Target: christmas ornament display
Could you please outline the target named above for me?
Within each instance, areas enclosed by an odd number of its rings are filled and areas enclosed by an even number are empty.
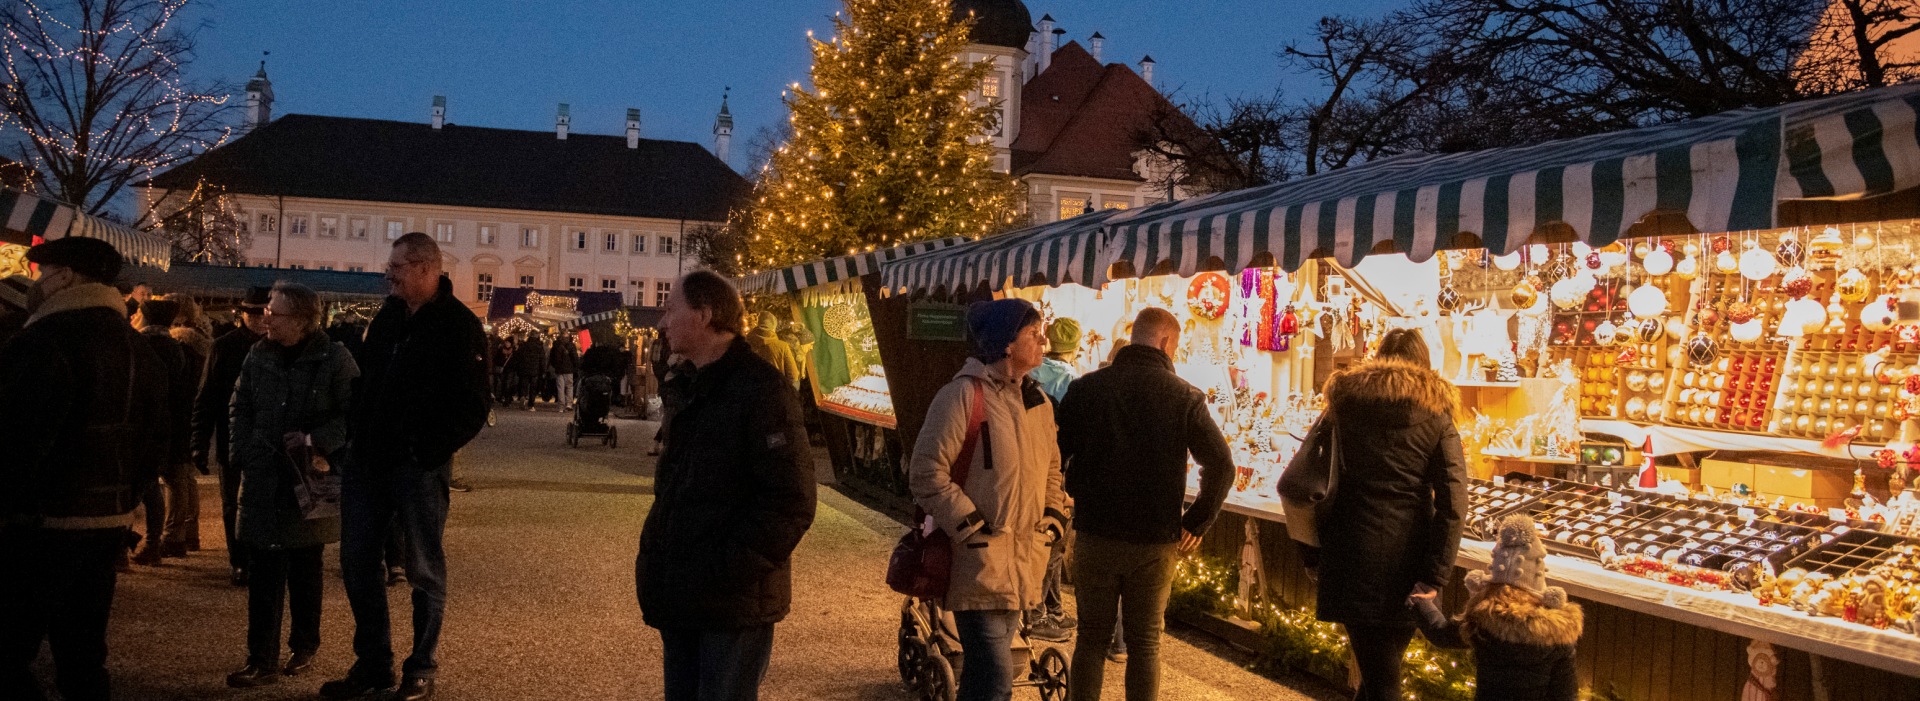
[[[1657,277],[1667,275],[1674,270],[1675,262],[1671,254],[1663,249],[1656,249],[1643,258],[1642,264],[1643,270],[1650,276]]]
[[[1668,303],[1666,293],[1660,286],[1652,284],[1646,284],[1635,289],[1627,296],[1628,310],[1638,317],[1653,318],[1665,313]]]
[[[1525,309],[1533,307],[1539,297],[1538,290],[1530,278],[1521,280],[1510,292],[1510,300],[1516,308]]]
[[[1867,331],[1878,333],[1890,330],[1895,324],[1897,312],[1897,303],[1893,295],[1883,294],[1863,306],[1859,316],[1862,325]]]
[[[1848,303],[1857,303],[1866,299],[1870,292],[1871,286],[1866,274],[1857,268],[1850,268],[1839,276],[1835,283],[1835,290],[1840,299]]]
[[[1187,300],[1190,311],[1198,317],[1214,321],[1224,315],[1232,301],[1231,285],[1225,276],[1216,272],[1206,272],[1196,276],[1189,286]]]
[[[1758,281],[1771,277],[1777,270],[1777,261],[1774,254],[1759,248],[1754,241],[1747,241],[1748,248],[1741,255],[1738,265],[1742,276],[1749,280]]]

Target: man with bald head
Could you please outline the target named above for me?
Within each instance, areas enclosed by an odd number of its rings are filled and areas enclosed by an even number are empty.
[[[1221,509],[1234,473],[1230,449],[1208,410],[1204,393],[1175,375],[1173,357],[1180,345],[1181,323],[1166,309],[1146,308],[1134,319],[1130,344],[1119,350],[1112,364],[1073,382],[1057,414],[1065,487],[1074,500],[1075,553],[1071,565],[1076,585],[1079,627],[1069,680],[1069,698],[1079,701],[1099,698],[1108,643],[1118,622],[1130,656],[1126,664],[1126,699],[1148,701],[1157,697],[1159,682],[1158,650],[1175,564],[1181,555],[1193,551]],[[1189,454],[1202,467],[1201,488],[1195,502],[1183,510]]]
[[[437,673],[436,653],[446,596],[446,569],[442,541],[447,516],[452,455],[483,428],[490,405],[485,366],[485,337],[479,320],[452,293],[451,282],[443,275],[441,250],[430,236],[413,231],[394,241],[386,271],[392,294],[370,324],[356,361],[363,373],[351,409],[352,459],[342,466],[341,570],[355,622],[354,649],[356,661],[345,678],[324,683],[320,695],[330,699],[355,698],[395,686],[383,548],[393,528],[404,533],[406,577],[412,588],[413,644],[394,700],[421,701],[434,695]]]

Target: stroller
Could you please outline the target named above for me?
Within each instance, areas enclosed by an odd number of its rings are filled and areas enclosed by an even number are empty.
[[[613,391],[613,380],[605,375],[593,375],[585,378],[579,383],[573,417],[566,426],[566,437],[569,446],[577,448],[582,437],[600,436],[605,447],[617,448],[617,429],[606,422],[611,406]]]
[[[958,671],[964,662],[953,616],[934,600],[907,597],[903,603],[899,633],[897,664],[901,678],[916,701],[953,701],[957,690]],[[1029,668],[1026,675],[1015,679],[1013,687],[1037,687],[1042,701],[1055,701],[1067,697],[1068,660],[1058,647],[1039,647],[1036,655],[1024,618],[1022,628],[1013,641],[1013,662],[1016,669],[1023,664]]]

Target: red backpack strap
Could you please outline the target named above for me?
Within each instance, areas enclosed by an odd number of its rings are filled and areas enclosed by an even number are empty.
[[[979,380],[971,380],[968,386],[968,397],[970,401],[970,412],[967,433],[961,449],[950,471],[950,479],[954,484],[964,487],[971,468],[972,457],[984,428],[985,419],[984,392]]]

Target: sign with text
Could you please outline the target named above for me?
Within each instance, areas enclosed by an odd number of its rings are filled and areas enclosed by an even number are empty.
[[[966,308],[960,305],[926,302],[910,303],[907,310],[907,327],[906,336],[908,340],[962,342],[966,340]]]

